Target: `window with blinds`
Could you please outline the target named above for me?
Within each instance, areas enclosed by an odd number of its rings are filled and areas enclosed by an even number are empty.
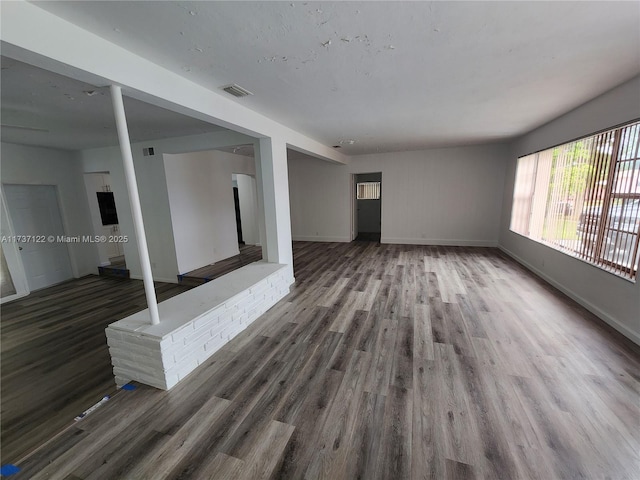
[[[640,229],[640,121],[625,126],[519,158],[514,189],[510,230],[574,256],[618,275],[632,280],[636,279],[640,255],[639,243]]]
[[[381,182],[358,182],[357,185],[357,200],[375,200],[380,199],[380,190]]]

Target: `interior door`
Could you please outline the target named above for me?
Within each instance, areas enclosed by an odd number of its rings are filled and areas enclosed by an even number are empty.
[[[8,211],[12,221],[26,275],[29,288],[32,291],[65,281],[73,277],[67,246],[66,242],[58,242],[57,237],[65,235],[59,208],[57,192],[55,187],[50,185],[5,185],[4,189]],[[23,236],[36,237],[34,241],[24,241]]]

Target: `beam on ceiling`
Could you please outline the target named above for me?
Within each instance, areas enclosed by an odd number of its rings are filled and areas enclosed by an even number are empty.
[[[349,158],[329,146],[325,145],[217,93],[212,91],[100,37],[23,0],[2,3],[2,13],[0,34],[3,55],[83,81],[102,86],[113,84],[121,86],[128,96],[258,138],[281,138],[289,145],[320,158],[347,165]]]

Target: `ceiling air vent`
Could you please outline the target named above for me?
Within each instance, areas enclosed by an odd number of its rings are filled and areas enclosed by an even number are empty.
[[[226,86],[222,87],[223,90],[232,95],[236,97],[243,97],[251,95],[253,95],[253,93],[243,88],[236,84]]]

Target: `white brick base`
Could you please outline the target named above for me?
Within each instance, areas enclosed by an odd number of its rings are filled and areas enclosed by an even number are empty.
[[[160,325],[150,325],[148,309],[107,326],[106,333],[116,382],[119,387],[133,380],[165,390],[170,389],[272,306],[289,293],[289,288],[294,280],[291,266],[256,262],[163,302],[159,303]]]

